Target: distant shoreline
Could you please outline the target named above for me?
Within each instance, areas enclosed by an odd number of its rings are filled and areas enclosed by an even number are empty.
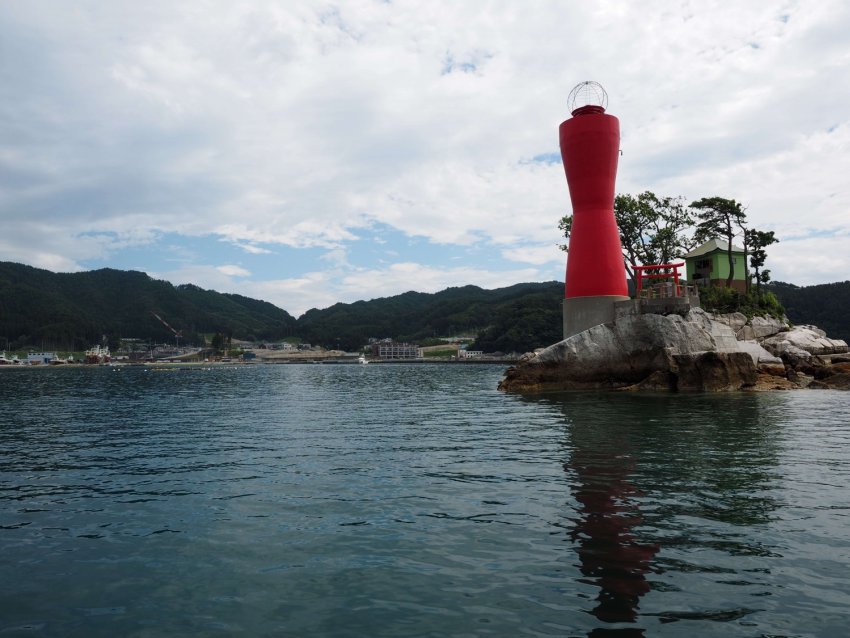
[[[43,364],[32,365],[28,364],[6,365],[0,366],[0,370],[9,369],[60,369],[71,368],[75,369],[122,368],[191,368],[214,367],[239,367],[263,365],[298,365],[302,364],[311,365],[317,364],[326,365],[344,365],[348,366],[408,364],[423,365],[465,365],[484,364],[511,365],[517,362],[513,359],[459,360],[429,360],[421,359],[399,360],[376,360],[370,361],[366,364],[360,364],[357,360],[303,359],[292,360],[280,359],[274,360],[242,362],[238,361],[228,362],[162,362],[91,364],[75,363],[69,363],[57,365]]]

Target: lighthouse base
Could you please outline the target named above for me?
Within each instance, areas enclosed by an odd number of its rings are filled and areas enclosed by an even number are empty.
[[[629,299],[629,296],[615,295],[595,296],[575,297],[564,299],[563,308],[563,334],[565,339],[597,325],[612,322],[615,317],[615,303]]]

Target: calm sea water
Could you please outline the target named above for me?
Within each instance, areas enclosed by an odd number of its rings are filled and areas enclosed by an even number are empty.
[[[137,368],[0,370],[0,636],[13,636],[846,636],[850,626],[850,393],[824,391],[693,396],[579,394],[521,397],[496,392],[502,367],[482,365],[317,365],[313,364],[156,370]]]

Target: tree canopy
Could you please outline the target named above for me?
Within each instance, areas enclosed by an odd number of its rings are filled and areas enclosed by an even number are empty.
[[[297,320],[285,311],[269,303],[234,294],[225,294],[191,285],[174,286],[168,282],[156,280],[141,272],[106,269],[76,273],[57,273],[9,262],[0,262],[0,335],[5,341],[2,347],[9,349],[37,347],[71,350],[82,350],[106,340],[111,347],[116,347],[121,338],[136,338],[174,343],[174,334],[155,317],[156,313],[182,334],[181,343],[202,345],[205,334],[220,332],[237,335],[242,338],[277,339],[292,334]]]
[[[368,301],[336,304],[326,309],[312,309],[297,319],[270,303],[232,294],[224,294],[190,285],[174,286],[139,272],[106,269],[79,273],[56,273],[9,262],[0,262],[0,350],[18,350],[32,347],[61,350],[82,350],[106,340],[111,347],[128,338],[175,343],[174,334],[156,318],[156,314],[181,334],[180,345],[204,345],[208,340],[216,350],[227,351],[229,340],[272,341],[297,337],[300,341],[331,348],[357,350],[373,337],[417,342],[438,337],[467,336],[480,339],[479,349],[523,352],[552,343],[560,338],[563,282],[527,283],[489,291],[475,286],[454,287],[435,294],[414,292]]]
[[[750,251],[750,265],[754,270],[754,274],[753,278],[756,283],[758,294],[761,295],[761,285],[770,282],[770,269],[761,270],[765,264],[766,260],[766,253],[765,248],[779,241],[775,236],[774,231],[761,231],[754,229],[749,229],[745,234]]]
[[[731,287],[734,276],[733,240],[740,230],[746,231],[746,217],[743,206],[733,199],[727,199],[719,197],[709,197],[692,202],[691,207],[696,210],[696,215],[698,219],[694,236],[698,244],[718,236],[723,237],[727,244],[727,252],[729,271],[725,287]]]
[[[728,244],[729,274],[725,286],[731,287],[734,276],[733,240],[740,235],[745,250],[745,269],[748,265],[756,271],[754,277],[760,294],[760,285],[769,281],[769,270],[762,270],[766,259],[765,248],[778,241],[772,231],[761,231],[748,228],[744,206],[732,199],[717,197],[706,197],[686,205],[683,197],[659,196],[648,190],[636,196],[625,194],[616,195],[613,208],[620,235],[625,270],[634,282],[634,265],[668,264],[681,257],[711,238],[721,238]],[[558,227],[567,242],[559,247],[568,252],[573,219],[570,214],[559,219]],[[746,276],[748,290],[750,277],[747,271]]]
[[[625,270],[634,281],[633,265],[641,264],[662,264],[669,263],[682,254],[692,249],[697,244],[693,234],[694,216],[685,204],[683,197],[658,196],[649,190],[635,196],[628,194],[617,194],[614,203],[614,214],[619,230]],[[565,238],[569,240],[572,224],[572,215],[566,215],[559,222],[559,227]],[[568,243],[560,247],[568,251]]]

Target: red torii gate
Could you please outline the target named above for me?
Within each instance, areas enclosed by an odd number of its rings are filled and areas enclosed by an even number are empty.
[[[679,268],[684,267],[685,262],[673,264],[641,265],[633,265],[637,285],[636,296],[639,297],[643,288],[643,281],[654,279],[666,279],[673,278],[673,283],[672,294],[668,296],[677,297],[682,296],[682,291],[679,282]],[[674,272],[661,272],[664,270],[671,270]]]

